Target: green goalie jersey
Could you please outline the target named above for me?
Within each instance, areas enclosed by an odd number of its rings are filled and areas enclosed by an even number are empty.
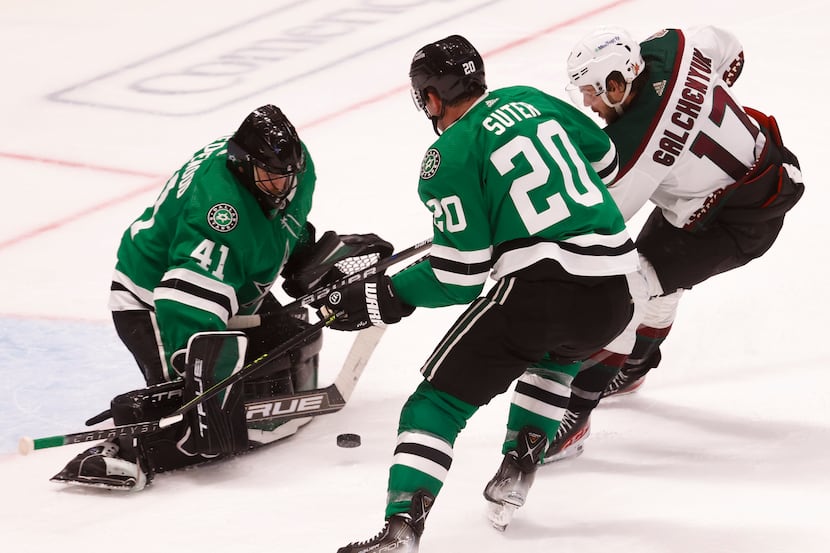
[[[266,217],[253,195],[241,185],[226,166],[228,137],[222,137],[200,150],[168,180],[153,206],[148,207],[124,232],[118,251],[109,306],[112,311],[153,310],[164,349],[168,377],[173,377],[169,367],[170,358],[178,350],[185,348],[190,335],[202,331],[225,330],[230,316],[253,313],[268,292],[295,246],[307,240],[306,220],[311,207],[316,177],[310,155],[304,146],[306,169],[299,177],[287,208],[271,219]]]
[[[567,103],[530,87],[517,86],[490,91],[444,132],[427,151],[423,160],[418,190],[421,200],[433,214],[434,236],[429,259],[395,275],[392,282],[401,299],[409,305],[431,307],[468,303],[480,294],[489,274],[495,280],[520,271],[542,260],[553,260],[571,275],[602,276],[630,273],[638,268],[637,255],[622,218],[606,187],[617,174],[617,150],[604,132],[582,112]]]

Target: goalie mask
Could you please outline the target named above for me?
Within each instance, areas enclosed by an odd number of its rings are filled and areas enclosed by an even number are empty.
[[[441,114],[430,114],[426,105],[428,88],[437,94],[444,104],[451,104],[466,96],[483,94],[487,88],[483,60],[479,53],[467,39],[459,35],[453,35],[424,46],[416,52],[412,60],[409,74],[411,85],[411,94],[416,107],[424,112],[433,123],[434,129],[438,120],[443,114],[443,106]]]
[[[295,129],[279,108],[272,105],[265,105],[250,113],[228,142],[228,164],[240,179],[242,183],[254,196],[265,214],[271,218],[286,207],[293,195],[296,187],[298,174],[305,170],[305,159],[301,143]]]
[[[622,105],[631,92],[632,82],[645,70],[645,63],[641,55],[639,44],[623,29],[606,27],[592,32],[577,43],[569,55],[567,62],[567,72],[570,82],[568,90],[574,102],[581,107],[581,101],[576,100],[581,97],[580,87],[590,86],[606,105],[614,109],[618,114],[622,114]],[[608,99],[606,86],[609,76],[618,72],[625,83],[625,89],[622,99],[615,104]]]

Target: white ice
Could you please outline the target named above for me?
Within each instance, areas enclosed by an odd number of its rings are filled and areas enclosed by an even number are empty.
[[[713,23],[734,31],[744,41],[747,63],[736,90],[743,103],[777,116],[786,142],[800,157],[808,189],[771,251],[757,262],[706,282],[686,295],[659,367],[638,394],[605,403],[594,415],[592,436],[582,457],[542,469],[527,503],[503,535],[487,526],[481,490],[499,463],[508,396],[499,397],[478,412],[458,440],[453,467],[429,520],[420,551],[635,553],[820,553],[829,549],[830,429],[827,251],[829,189],[821,176],[827,128],[826,2],[815,0],[718,2],[497,0],[378,0],[107,2],[100,0],[13,2],[0,2],[0,164],[4,206],[0,240],[0,550],[17,552],[271,551],[334,552],[341,544],[373,535],[382,525],[386,480],[400,407],[419,380],[419,367],[461,308],[422,310],[387,331],[346,409],[320,418],[283,444],[223,463],[160,476],[142,493],[100,492],[60,486],[47,481],[83,446],[57,447],[22,457],[15,452],[17,438],[80,431],[86,418],[105,408],[113,395],[142,385],[137,369],[111,328],[106,302],[116,245],[123,229],[157,194],[167,176],[212,138],[232,131],[250,110],[264,103],[278,103],[297,125],[317,164],[319,179],[312,219],[320,229],[378,233],[402,248],[429,236],[431,219],[415,194],[419,161],[434,137],[428,121],[412,107],[407,88],[408,63],[418,46],[456,32],[469,37],[484,54],[491,88],[524,83],[564,96],[564,60],[573,42],[594,26],[620,23],[641,39],[661,28]],[[353,337],[326,330],[321,382],[330,382]],[[337,449],[334,436],[343,431],[362,435],[362,448]],[[294,52],[276,60],[272,53],[289,38]]]

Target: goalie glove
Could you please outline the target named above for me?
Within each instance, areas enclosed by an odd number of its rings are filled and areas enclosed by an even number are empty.
[[[350,331],[360,330],[371,326],[382,326],[399,322],[402,318],[411,314],[415,308],[400,301],[395,292],[390,278],[382,273],[347,286],[329,294],[319,307],[322,316],[326,317],[338,312],[342,313],[330,325],[332,329]]]
[[[327,231],[316,243],[293,254],[282,272],[284,279],[283,288],[291,297],[298,298],[311,292],[317,288],[344,276],[365,269],[392,254],[393,245],[374,234],[361,234],[339,235],[332,231]]]

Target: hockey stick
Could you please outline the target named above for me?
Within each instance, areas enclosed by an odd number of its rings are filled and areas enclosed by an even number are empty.
[[[424,250],[428,249],[432,244],[432,239],[427,239],[379,261],[375,264],[363,270],[347,275],[312,292],[295,300],[283,307],[287,310],[302,306],[306,306],[315,301],[325,298],[332,292],[355,282],[364,280],[403,260],[411,257]]]
[[[426,239],[406,249],[392,255],[363,270],[344,276],[339,279],[317,289],[304,296],[298,298],[282,307],[285,311],[307,306],[313,302],[325,298],[332,292],[353,283],[364,280],[384,270],[390,266],[410,257],[430,247],[432,243],[431,239]],[[228,320],[228,330],[237,330],[260,325],[260,314],[235,316]]]
[[[19,442],[19,452],[24,455],[33,450],[119,437],[133,437],[151,433],[181,421],[185,412],[234,383],[248,376],[267,362],[284,355],[296,346],[309,339],[319,330],[329,325],[343,313],[337,312],[303,330],[273,350],[250,363],[241,370],[211,387],[169,415],[159,420],[116,426],[112,428],[38,438],[22,437]],[[371,327],[360,332],[335,383],[325,388],[307,391],[277,399],[270,400],[269,406],[257,405],[255,415],[248,415],[246,403],[246,418],[257,421],[287,419],[329,413],[341,409],[348,399],[370,355],[380,338],[383,330],[375,330],[376,336],[373,344],[367,336],[364,347],[355,347],[363,333],[377,327]],[[380,261],[368,269],[340,279],[324,288],[327,292],[316,291],[287,306],[305,305],[351,283],[363,280],[430,247],[432,240],[425,240]],[[299,408],[301,413],[293,414],[279,406],[286,405],[290,408],[293,403],[295,412]]]
[[[346,405],[371,355],[387,327],[373,326],[360,330],[334,383],[324,388],[245,403],[247,423],[253,423],[267,421],[288,420],[296,418],[315,416],[339,411]]]
[[[245,404],[247,423],[253,423],[315,416],[334,412],[343,408],[353,392],[355,386],[386,328],[374,326],[359,331],[334,383],[322,388],[259,400]],[[160,428],[157,420],[147,422],[34,439],[27,437],[21,438],[18,445],[19,452],[24,455],[34,450],[121,437],[134,437],[152,433]]]
[[[211,386],[169,415],[158,420],[159,428],[164,428],[182,421],[185,413],[204,401],[213,397],[229,386],[249,376],[267,362],[274,358],[282,355],[314,336],[318,330],[330,325],[339,317],[343,315],[343,311],[338,311],[327,316],[294,336],[270,352],[265,354],[237,372]],[[364,280],[384,270],[394,264],[415,255],[431,246],[431,239],[427,239],[399,252],[381,260],[369,268],[346,276],[283,307],[288,310],[297,305],[306,305],[316,300],[327,297],[331,292],[342,288],[350,284]]]

